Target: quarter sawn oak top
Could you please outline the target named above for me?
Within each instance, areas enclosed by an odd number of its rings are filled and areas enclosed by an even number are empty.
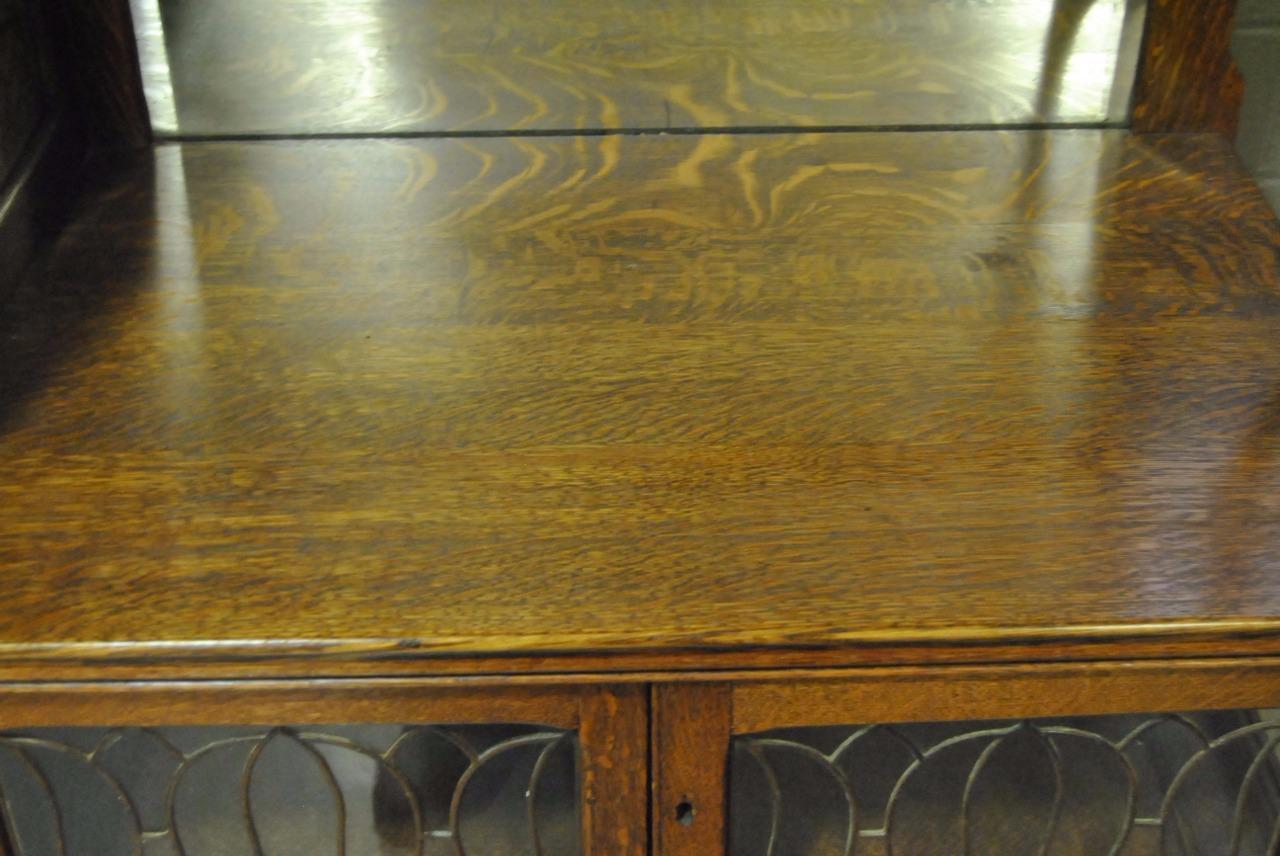
[[[1056,131],[225,143],[162,146],[89,199],[52,253],[4,309],[0,359],[0,663],[67,675],[75,658],[172,658],[189,674],[276,651],[356,662],[382,656],[501,658],[668,652],[699,668],[734,650],[866,651],[892,644],[939,652],[1073,640],[1158,639],[1175,653],[1207,634],[1221,655],[1280,645],[1280,227],[1222,139],[1209,136],[1131,137],[1120,131]]]

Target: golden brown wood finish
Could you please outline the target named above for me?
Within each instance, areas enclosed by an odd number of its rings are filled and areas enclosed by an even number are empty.
[[[502,654],[443,656],[385,639],[325,643],[247,642],[197,646],[130,643],[118,647],[96,643],[10,645],[0,667],[8,680],[41,680],[53,673],[63,680],[173,680],[190,676],[192,660],[200,661],[198,674],[207,679],[295,676],[334,677],[409,675],[444,681],[475,678],[508,684],[546,685],[593,680],[633,683],[693,680],[710,669],[757,675],[770,670],[855,667],[862,665],[971,663],[1137,659],[1220,655],[1224,648],[1237,654],[1272,655],[1280,653],[1280,641],[1269,623],[1260,621],[1248,633],[1240,632],[1238,622],[1228,627],[1214,624],[1111,628],[1084,626],[1051,635],[988,634],[967,639],[944,635],[937,640],[870,641],[853,646],[816,647],[797,644],[763,644],[718,648],[611,650],[596,652],[552,652],[540,655]]]
[[[1280,375],[1280,229],[1221,139],[1065,132],[244,144],[168,147],[90,205],[13,309],[0,366],[5,405],[0,452],[0,561],[8,585],[0,616],[6,670],[55,678],[116,666],[112,674],[223,674],[367,674],[372,670],[650,669],[927,660],[1275,652],[1279,628],[1276,394]]]
[[[933,667],[851,670],[841,673],[778,676],[773,679],[735,682],[733,686],[733,733],[749,733],[776,728],[825,725],[1053,716],[1074,716],[1175,711],[1254,709],[1280,706],[1280,658],[1243,659],[945,667]]]
[[[535,130],[560,129],[1011,123],[1039,121],[1124,122],[1134,67],[1118,58],[1127,0],[1060,0],[1038,4],[1003,0],[978,6],[963,0],[676,0],[656,6],[624,0],[563,0],[518,5],[498,0],[381,0],[207,0],[162,3],[181,134]],[[1089,27],[1052,29],[1054,17],[1081,19],[1088,13]],[[1048,65],[1061,74],[1041,74]]]
[[[723,852],[726,841],[727,771],[732,718],[732,698],[729,684],[658,684],[653,687],[651,710],[652,732],[652,849],[655,856],[691,856]]]
[[[1144,54],[1140,68],[1132,124],[1137,133],[1215,131],[1234,138],[1242,105],[1244,81],[1230,51],[1236,0],[1149,0],[1150,7]]]
[[[572,729],[580,723],[580,707],[603,690],[560,687],[487,687],[478,684],[442,686],[407,680],[371,680],[357,681],[313,681],[305,683],[252,681],[225,682],[0,684],[0,728],[59,726],[241,725],[447,722],[454,723],[533,723]],[[623,707],[592,714],[598,721]],[[604,743],[596,751],[609,753]]]
[[[648,700],[646,687],[601,685],[594,692],[586,691],[581,696],[579,725],[583,826],[582,838],[587,854],[638,856],[648,853],[648,792],[649,770]]]

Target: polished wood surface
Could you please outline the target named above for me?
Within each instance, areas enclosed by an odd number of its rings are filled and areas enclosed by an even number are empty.
[[[726,683],[703,683],[695,684],[658,684],[652,688],[651,719],[653,754],[651,819],[652,823],[652,852],[657,856],[693,856],[723,852],[727,839],[727,779],[732,719],[732,687]]]
[[[58,726],[77,727],[126,727],[222,725],[314,725],[348,723],[374,724],[443,723],[530,723],[572,729],[579,727],[583,705],[595,705],[597,696],[608,687],[552,686],[493,687],[475,684],[446,686],[405,679],[368,679],[357,681],[112,682],[0,683],[0,729]]]
[[[1215,131],[1234,138],[1238,125],[1244,90],[1244,81],[1231,53],[1236,0],[1149,0],[1151,7],[1133,110],[1132,126],[1139,133]]]
[[[648,853],[648,788],[650,763],[648,726],[649,708],[646,687],[602,685],[581,693],[578,728],[580,751],[579,758],[582,795],[582,837],[587,853],[597,856],[641,856]]]
[[[824,675],[790,675],[770,680],[737,682],[733,686],[732,701],[733,733],[742,734],[778,728],[867,723],[936,722],[958,720],[1272,708],[1280,705],[1280,660],[1273,658],[1240,659],[945,667],[906,667],[854,670]]]
[[[175,126],[159,130],[187,135],[644,128],[1071,122],[1124,122],[1128,115],[1143,4],[1126,0],[999,0],[976,5],[968,0],[680,0],[659,4],[614,0],[559,0],[525,5],[496,0],[273,0],[204,0],[198,3],[162,0],[160,7],[176,112]]]
[[[913,657],[1043,657],[1051,645],[1144,639],[1168,656],[1254,652],[1280,640],[1277,396],[1280,379],[1280,228],[1221,138],[1083,131],[167,145],[95,196],[6,313],[0,365],[0,561],[8,594],[0,606],[0,654],[50,677],[131,655],[140,671],[164,660],[193,675],[287,650],[295,672],[372,669],[501,668],[502,658],[639,654],[678,668],[705,668],[728,650],[792,649],[791,666],[840,652],[874,662],[883,647],[915,647]]]

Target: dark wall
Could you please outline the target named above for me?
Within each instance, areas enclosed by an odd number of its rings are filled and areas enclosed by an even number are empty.
[[[151,141],[128,0],[0,0],[0,298],[10,289],[31,258],[41,238],[53,234],[85,178],[95,170],[105,169],[111,155],[145,146]]]
[[[33,31],[33,23],[16,0],[0,0],[0,118],[0,176],[8,177],[19,160],[40,122],[47,114],[50,104],[49,84],[39,49],[39,42]]]
[[[59,112],[61,93],[53,77],[48,39],[37,0],[0,0],[0,293],[13,280],[29,256],[38,217],[36,194],[32,182],[52,135],[51,130]]]

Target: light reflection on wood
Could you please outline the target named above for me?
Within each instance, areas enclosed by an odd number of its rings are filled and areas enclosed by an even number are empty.
[[[537,129],[976,124],[1038,122],[1122,122],[1127,116],[1145,0],[869,0],[726,0],[641,5],[627,0],[553,0],[533,5],[491,0],[461,3],[450,0],[206,0],[196,3],[162,0],[164,30],[177,100],[179,131],[184,134],[530,130]],[[159,53],[155,31],[146,31],[144,53]]]

